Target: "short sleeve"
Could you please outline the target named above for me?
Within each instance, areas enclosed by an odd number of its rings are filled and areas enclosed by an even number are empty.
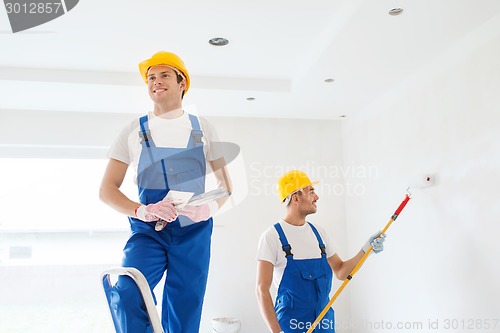
[[[322,238],[326,248],[326,252],[327,258],[329,258],[337,253],[337,250],[333,244],[331,239],[329,235],[326,231],[322,226],[315,225]]]
[[[276,265],[278,259],[277,256],[277,244],[276,239],[279,238],[271,233],[275,230],[269,229],[261,235],[259,241],[257,255],[257,260],[264,260]]]
[[[113,159],[117,160],[130,165],[132,159],[131,156],[129,146],[129,138],[133,127],[136,127],[137,120],[135,120],[127,126],[122,129],[115,141],[111,146],[107,153],[107,157]]]
[[[213,161],[224,157],[221,145],[213,144],[214,143],[219,142],[219,138],[217,133],[215,129],[211,123],[207,119],[203,117],[199,117],[200,123],[208,148],[206,156],[207,161]]]

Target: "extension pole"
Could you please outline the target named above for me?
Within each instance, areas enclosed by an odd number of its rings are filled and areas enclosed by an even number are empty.
[[[351,272],[347,277],[342,284],[337,290],[330,301],[324,308],[311,326],[306,333],[312,333],[316,327],[323,318],[332,305],[334,303],[338,296],[349,282],[365,261],[371,252],[373,247],[370,246],[366,252]],[[391,225],[395,221],[410,199],[410,195],[406,194],[405,198],[396,210],[387,224],[381,232],[381,234],[385,234],[387,230]]]

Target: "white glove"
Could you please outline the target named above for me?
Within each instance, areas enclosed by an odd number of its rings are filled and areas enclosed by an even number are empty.
[[[150,204],[146,206],[142,205],[137,208],[135,212],[137,218],[145,222],[151,222],[161,220],[168,222],[172,222],[176,219],[178,215],[174,205],[171,201],[162,200],[154,204]]]
[[[378,253],[382,251],[383,251],[383,243],[385,240],[386,234],[382,234],[381,231],[380,231],[373,235],[372,235],[362,248],[362,252],[366,253],[371,246],[372,248],[374,253]]]
[[[212,214],[211,212],[211,208],[209,204],[203,204],[205,205],[195,206],[191,206],[187,205],[178,211],[178,214],[186,216],[194,222],[198,222],[208,220]]]

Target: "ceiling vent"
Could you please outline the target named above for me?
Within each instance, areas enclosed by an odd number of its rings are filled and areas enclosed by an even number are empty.
[[[399,8],[392,8],[388,13],[390,14],[388,15],[395,16],[399,15],[403,12],[403,8],[397,7]]]
[[[210,44],[214,46],[224,46],[229,44],[229,40],[225,38],[219,37],[214,37],[216,38],[212,38],[208,41],[209,43]]]

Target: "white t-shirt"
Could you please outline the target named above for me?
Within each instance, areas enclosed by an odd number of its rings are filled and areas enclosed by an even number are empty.
[[[191,135],[192,127],[188,112],[184,112],[180,117],[173,119],[162,118],[161,116],[156,116],[152,111],[148,115],[148,124],[152,139],[157,147],[182,148],[186,148]],[[141,139],[139,135],[140,127],[139,118],[133,120],[130,124],[123,129],[108,152],[107,157],[118,160],[134,168],[135,171],[134,182],[137,178],[137,171],[140,155],[142,150]],[[212,161],[222,157],[222,152],[214,150],[211,143],[217,141],[217,136],[215,132],[208,122],[203,118],[199,118],[200,128],[203,133],[204,150],[207,161]]]
[[[306,223],[301,226],[295,226],[288,223],[283,220],[278,221],[292,249],[291,250],[294,259],[309,259],[321,257],[321,251],[319,247],[318,241],[311,227]],[[287,262],[278,233],[273,225],[262,234],[259,241],[257,259],[268,261],[274,265],[273,282],[276,288],[278,288],[282,278],[285,267]],[[319,233],[326,248],[326,257],[329,258],[334,255],[337,251],[332,244],[328,235],[322,226],[314,225]]]

